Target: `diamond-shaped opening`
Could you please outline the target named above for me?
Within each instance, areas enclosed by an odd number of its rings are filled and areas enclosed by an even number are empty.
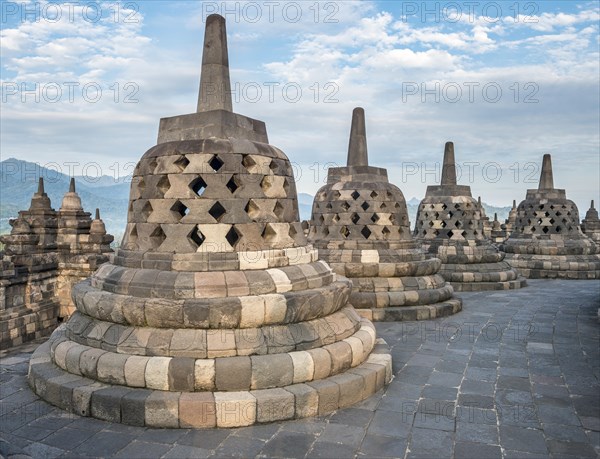
[[[267,241],[267,242],[273,239],[277,234],[273,227],[269,224],[266,224],[261,234],[261,237]]]
[[[149,173],[152,174],[153,174],[156,168],[157,164],[157,160],[156,158],[152,158],[149,163]]]
[[[444,228],[447,226],[447,223],[444,221],[442,221],[440,225],[443,229]]]
[[[219,221],[226,212],[225,208],[217,201],[208,211],[211,216],[216,220]]]
[[[448,238],[452,238],[452,237],[454,234],[451,230],[447,232],[447,234]]]
[[[324,236],[328,236],[329,234],[330,233],[328,228],[326,227],[324,227],[323,230],[323,234]]]
[[[562,215],[560,211],[557,211],[556,214],[557,218],[558,217]]]
[[[556,232],[558,233],[562,231],[562,228],[559,226],[556,227]]]
[[[157,188],[160,192],[163,198],[170,187],[170,182],[167,175],[164,175],[159,181],[157,185]]]
[[[534,227],[531,228],[532,233],[535,233],[536,232],[536,228]]]
[[[548,233],[549,229],[549,228],[545,226],[545,228],[544,226],[542,230],[544,233]]]
[[[234,226],[232,226],[228,232],[225,237],[229,244],[233,247],[235,247],[235,244],[239,241],[240,237],[240,236]]]
[[[346,212],[350,207],[350,204],[349,203],[345,201],[341,206]]]
[[[294,225],[292,224],[290,224],[288,234],[290,237],[290,238],[294,239],[297,234],[297,231]]]
[[[332,219],[335,223],[339,222],[340,219],[339,214],[336,213],[332,218]]]
[[[382,231],[383,236],[386,238],[388,237],[388,235],[392,232],[386,227],[384,227]]]
[[[360,217],[357,213],[353,213],[351,217],[352,222],[355,224],[357,224],[359,220],[360,222]]]
[[[372,199],[373,198],[376,198],[378,196],[377,192],[373,191],[372,191],[370,195]]]
[[[434,225],[433,221],[429,221],[428,225],[430,226],[428,227],[433,227]]]
[[[390,215],[389,219],[390,223],[395,224],[396,220],[396,215],[394,214],[390,214]]]
[[[397,209],[401,207],[399,203],[397,202],[396,202],[394,207]]]
[[[286,197],[289,196],[290,188],[289,182],[287,178],[285,178],[283,183],[283,187],[284,191]]]
[[[324,223],[324,219],[325,220],[323,215],[320,215],[319,217],[319,221],[322,225]]]
[[[142,209],[141,213],[142,215],[143,221],[148,221],[148,218],[154,209],[152,209],[152,204],[150,204],[150,201],[146,201],[146,203]]]
[[[269,165],[269,169],[275,173],[277,173],[277,172],[279,168],[278,162],[275,160],[271,160],[270,164]]]
[[[224,163],[217,155],[214,155],[208,162],[209,166],[216,172],[220,170]]]
[[[467,232],[466,231],[462,231],[461,234],[461,235],[463,238],[467,236]]]
[[[350,234],[350,230],[345,226],[343,226],[340,230],[340,234],[345,238],[347,238]]]
[[[550,215],[550,213],[546,211],[544,215],[546,216],[544,217],[549,217]]]
[[[134,224],[129,234],[129,240],[130,242],[134,242],[137,240],[138,236],[137,226],[135,225]]]
[[[435,214],[435,219],[439,219],[439,215],[440,216],[438,212],[435,212],[434,216]]]
[[[326,206],[326,210],[327,209],[329,210],[333,208],[332,204],[330,203],[332,202],[328,202]]]
[[[443,204],[442,207],[443,210],[446,210],[447,209],[447,205],[445,204]]]
[[[393,196],[391,192],[390,191],[386,191],[388,192],[386,193],[388,198],[392,198]]]
[[[386,204],[384,203],[382,203],[380,207],[381,210],[383,210],[387,208]]]
[[[184,204],[180,201],[176,201],[171,207],[170,209],[175,215],[178,219],[179,220],[188,215],[189,213],[189,208]]]
[[[552,224],[556,223],[554,222],[556,221],[552,218],[548,221]]]
[[[195,226],[189,234],[188,237],[196,246],[196,247],[200,247],[206,239],[204,235],[200,232],[196,226]]]
[[[274,207],[273,212],[278,219],[281,219],[283,216],[285,208],[284,210],[284,208],[278,200]]]
[[[462,227],[461,226],[461,225],[460,221],[456,221],[455,223],[455,227],[458,228]]]
[[[255,160],[249,155],[243,155],[242,164],[249,172],[253,173],[255,168],[257,164]]]
[[[251,219],[253,219],[257,218],[260,214],[260,209],[258,205],[251,199],[250,199],[245,207],[245,211]]]
[[[539,207],[539,209],[544,209],[544,204],[541,204]]]
[[[457,211],[460,207],[460,203],[459,205],[458,203],[454,205],[454,207]]]
[[[235,192],[239,187],[238,182],[237,184],[237,179],[235,175],[233,175],[227,183],[226,186],[229,190],[231,193],[235,193]]]
[[[368,239],[370,236],[372,232],[371,231],[367,226],[364,226],[361,231],[361,233],[365,239]]]
[[[373,223],[377,223],[379,221],[380,217],[375,213],[374,213],[371,218],[371,220]]]
[[[452,211],[449,211],[448,214],[448,218],[452,218],[454,214]]]
[[[164,241],[166,238],[166,236],[160,226],[157,226],[154,230],[150,235],[149,238],[151,243],[154,248],[158,248]]]
[[[190,162],[185,155],[180,155],[176,161],[174,161],[174,166],[175,164],[178,168],[181,173],[187,166],[188,166]]]
[[[140,195],[143,195],[146,185],[145,181],[144,180],[142,176],[139,181],[137,185],[138,191]]]
[[[439,230],[436,229],[434,232],[435,237],[436,236],[439,236],[440,233]]]
[[[336,200],[337,199],[341,196],[340,192],[336,190],[334,191],[333,191],[332,195],[332,199]]]
[[[362,209],[366,211],[368,208],[369,210],[370,205],[365,201],[361,206]]]
[[[198,176],[190,183],[190,187],[194,193],[198,196],[202,196],[202,195],[206,189],[207,185],[206,182],[201,178],[203,177]]]
[[[359,192],[355,190],[351,195],[351,197],[355,200],[356,200],[360,197],[360,193]]]

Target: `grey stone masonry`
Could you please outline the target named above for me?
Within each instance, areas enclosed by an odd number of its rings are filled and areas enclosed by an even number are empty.
[[[438,273],[441,261],[434,258],[429,259],[416,241],[411,236],[405,199],[400,189],[389,183],[386,169],[368,166],[368,159],[364,110],[356,107],[353,112],[348,153],[348,166],[328,169],[328,183],[317,192],[313,205],[309,239],[319,249],[319,256],[328,262],[336,273],[348,277],[354,285],[349,301],[362,316],[374,320],[422,320],[453,314],[461,310],[461,301],[453,296],[453,290]]]
[[[317,260],[317,252],[307,241],[298,216],[298,204],[291,164],[282,151],[268,144],[265,124],[231,112],[225,19],[213,14],[207,18],[198,113],[161,120],[158,144],[143,155],[133,174],[127,228],[122,245],[110,262],[99,267],[90,279],[76,284],[71,293],[77,311],[34,354],[30,362],[29,385],[39,396],[64,410],[108,421],[150,427],[177,428],[236,427],[326,414],[364,400],[391,380],[391,357],[386,343],[377,339],[372,322],[359,316],[349,302],[351,282],[335,274],[326,262]],[[69,195],[60,211],[79,212],[77,199]]]
[[[50,200],[45,192],[43,178],[39,179],[38,191],[33,195],[29,210],[20,211],[18,217],[10,221],[12,230],[10,234],[1,238],[6,250],[0,254],[0,346],[10,347],[51,333],[56,328],[59,318],[67,318],[73,310],[69,292],[73,283],[89,276],[99,265],[107,260],[112,236],[108,235],[99,216],[93,222],[83,210],[72,181],[70,191],[66,193],[62,208],[58,213],[52,208]]]
[[[526,277],[535,278],[600,279],[600,246],[584,233],[580,226],[578,209],[574,202],[566,198],[565,189],[554,189],[551,156],[547,153],[543,159],[539,188],[528,190],[525,200],[520,203],[517,209],[517,215],[511,236],[499,247],[507,253],[507,260]]]
[[[445,146],[442,179],[441,186],[428,186],[425,198],[420,203],[416,219],[414,236],[422,242],[425,249],[432,255],[441,259],[442,263],[440,274],[458,291],[515,289],[525,286],[525,280],[504,260],[505,254],[492,245],[487,237],[484,222],[485,214],[480,200],[476,200],[472,197],[470,187],[465,185],[457,185],[455,167],[454,143],[448,141]],[[497,233],[502,231],[495,215],[494,223],[490,225],[490,235],[498,237]]]
[[[598,244],[600,244],[600,220],[598,215],[598,211],[594,208],[594,200],[592,200],[589,208],[584,218],[581,223],[581,228],[584,233],[585,234]]]

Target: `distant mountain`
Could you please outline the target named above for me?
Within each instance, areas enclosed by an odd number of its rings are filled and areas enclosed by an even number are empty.
[[[52,205],[56,210],[60,209],[62,198],[69,187],[70,177],[55,170],[45,168],[37,164],[12,158],[0,162],[0,234],[10,232],[11,228],[8,223],[9,219],[17,216],[19,210],[24,210],[29,208],[32,195],[37,191],[38,181],[40,176],[44,178],[45,190],[51,200]],[[98,179],[90,177],[75,177],[77,191],[81,199],[85,211],[93,213],[99,207],[108,232],[115,235],[115,240],[119,241],[126,224],[129,189],[129,184],[122,178],[118,180],[105,176]]]
[[[407,200],[407,205],[416,206],[418,206],[420,204],[420,200],[415,197],[412,197],[408,202]]]

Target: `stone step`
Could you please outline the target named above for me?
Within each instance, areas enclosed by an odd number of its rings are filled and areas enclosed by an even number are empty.
[[[378,338],[376,346],[366,362],[341,374],[306,383],[289,385],[279,388],[230,392],[173,392],[135,388],[105,384],[66,372],[51,362],[50,343],[46,342],[35,351],[30,361],[28,381],[35,393],[53,405],[81,416],[89,416],[108,421],[140,426],[167,428],[193,428],[238,427],[255,424],[327,414],[341,408],[348,407],[369,397],[391,381],[392,377],[390,350],[384,340]]]
[[[462,310],[462,299],[458,298],[452,298],[443,302],[425,305],[400,307],[387,307],[367,309],[356,309],[357,313],[362,317],[366,318],[373,321],[407,321],[426,320],[449,316]]]
[[[511,290],[526,287],[527,283],[525,277],[518,277],[517,279],[508,281],[496,282],[450,282],[455,291],[462,292],[469,292],[493,290]]]

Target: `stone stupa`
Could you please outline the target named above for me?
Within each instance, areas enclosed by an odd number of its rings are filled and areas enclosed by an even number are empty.
[[[102,266],[90,279],[75,286],[73,296],[77,311],[31,356],[29,385],[46,401],[80,415],[140,426],[167,427],[230,427],[325,414],[368,398],[391,379],[391,359],[385,342],[376,339],[374,326],[347,304],[352,283],[335,275],[325,262],[317,261],[317,251],[307,242],[300,224],[294,177],[289,160],[281,150],[268,144],[265,123],[232,112],[225,24],[221,15],[207,17],[198,112],[160,120],[158,143],[144,154],[133,173],[127,227],[123,241],[112,262]]]
[[[544,154],[541,173],[538,189],[527,189],[526,199],[519,204],[517,211],[517,218],[510,236],[501,247],[507,254],[507,260],[527,278],[549,278],[594,279],[600,278],[600,263],[599,246],[583,233],[580,226],[578,209],[574,202],[566,198],[565,190],[554,188],[552,164],[550,154]]]
[[[414,236],[422,241],[424,248],[432,255],[442,260],[441,274],[457,291],[501,290],[519,288],[525,286],[526,280],[504,260],[505,254],[497,249],[485,235],[483,206],[472,197],[470,186],[457,184],[454,150],[454,144],[448,141],[445,145],[441,185],[428,186],[425,198],[421,201],[417,213]]]
[[[362,316],[378,321],[412,320],[431,319],[456,313],[462,309],[461,300],[453,297],[453,290],[438,273],[440,261],[434,258],[428,259],[418,243],[411,237],[406,202],[401,190],[389,182],[386,169],[370,166],[368,159],[364,110],[356,107],[353,112],[346,167],[329,168],[327,184],[317,192],[313,205],[309,239],[319,250],[319,257],[327,261],[335,272],[351,279],[354,287],[349,301]]]
[[[586,213],[585,218],[582,220],[581,225],[582,232],[592,239],[596,244],[600,244],[600,221],[598,212],[594,206],[594,200],[591,200],[590,207]]]

